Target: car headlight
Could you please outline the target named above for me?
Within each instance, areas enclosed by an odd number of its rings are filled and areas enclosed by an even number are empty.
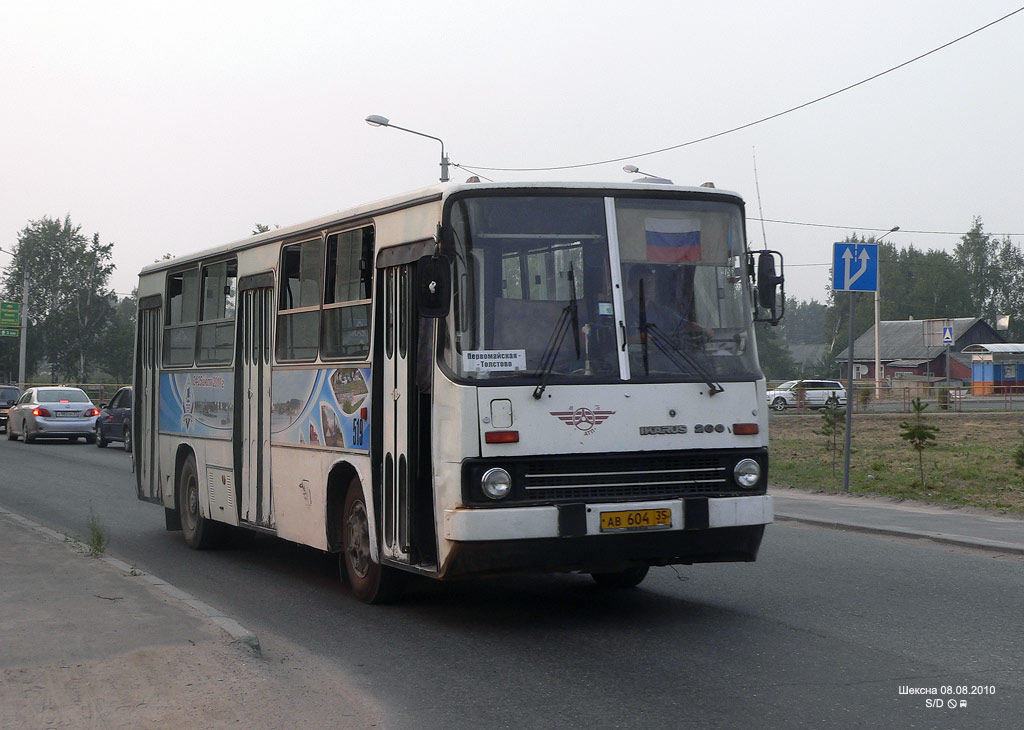
[[[761,468],[757,461],[747,458],[738,462],[734,468],[734,478],[737,484],[744,488],[752,488],[758,483],[761,473]]]
[[[484,494],[489,498],[493,500],[499,500],[505,498],[511,493],[512,481],[510,475],[504,468],[491,468],[486,471],[481,478],[481,488]]]

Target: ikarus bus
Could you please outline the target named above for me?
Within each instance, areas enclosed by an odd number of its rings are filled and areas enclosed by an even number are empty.
[[[756,560],[765,525],[772,521],[765,380],[758,363],[753,321],[778,322],[783,275],[777,251],[747,251],[742,198],[718,189],[657,184],[466,183],[437,186],[149,266],[140,274],[135,379],[134,454],[139,498],[164,506],[167,529],[182,530],[189,547],[213,546],[232,529],[249,529],[338,554],[341,573],[359,599],[378,603],[395,597],[408,574],[450,579],[529,571],[588,572],[601,585],[628,587],[642,582],[650,566]]]

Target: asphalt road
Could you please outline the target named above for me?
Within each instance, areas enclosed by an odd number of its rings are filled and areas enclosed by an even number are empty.
[[[1021,640],[1024,560],[781,523],[769,527],[758,563],[655,569],[637,591],[601,591],[586,575],[532,576],[453,584],[419,583],[401,606],[371,607],[357,603],[337,580],[336,561],[315,551],[264,537],[234,548],[201,553],[186,549],[179,533],[165,532],[161,508],[136,500],[128,456],[116,445],[103,450],[83,444],[0,442],[0,505],[66,533],[84,535],[90,509],[110,534],[109,552],[231,614],[271,648],[275,637],[284,637],[324,657],[390,710],[391,728],[880,728],[1002,728],[1018,726],[1024,711],[1024,644]],[[947,686],[967,707],[927,707],[926,702],[945,695],[901,694],[901,686],[940,692]]]

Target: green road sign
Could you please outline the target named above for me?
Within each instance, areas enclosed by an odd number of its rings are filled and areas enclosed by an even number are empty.
[[[0,329],[0,337],[18,337],[20,333],[20,329]]]
[[[21,304],[18,302],[0,302],[0,327],[18,327],[20,324],[20,312]]]

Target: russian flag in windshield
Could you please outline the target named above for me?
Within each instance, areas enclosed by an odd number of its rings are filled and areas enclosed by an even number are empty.
[[[701,240],[700,221],[681,219],[660,219],[648,218],[645,223],[647,261],[662,263],[693,263],[701,261]]]

